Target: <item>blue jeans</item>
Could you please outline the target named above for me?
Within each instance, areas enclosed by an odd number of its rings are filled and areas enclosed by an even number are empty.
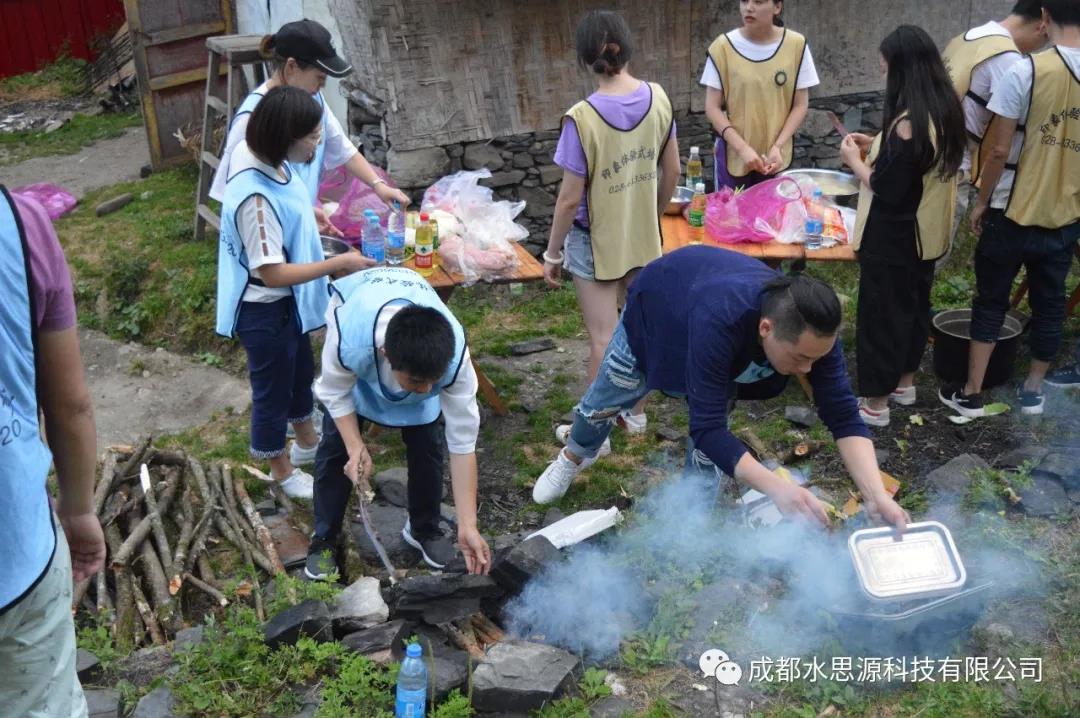
[[[620,321],[606,350],[596,378],[591,384],[575,409],[575,418],[567,442],[567,449],[578,458],[589,459],[596,457],[602,444],[608,436],[620,412],[630,409],[649,393],[645,374],[639,369],[637,360],[628,344],[625,328]],[[729,486],[732,482],[700,451],[695,449],[692,439],[688,437],[684,476],[720,482],[716,486]]]

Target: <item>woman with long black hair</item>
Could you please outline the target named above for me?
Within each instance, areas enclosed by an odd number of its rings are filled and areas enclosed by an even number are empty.
[[[904,24],[888,35],[880,45],[880,63],[886,79],[883,130],[876,138],[854,133],[843,139],[840,156],[862,182],[853,247],[857,251],[860,275],[856,346],[860,414],[867,424],[881,427],[889,425],[889,400],[905,406],[916,402],[914,376],[919,367],[929,332],[931,291],[935,260],[945,255],[950,244],[957,178],[964,154],[966,138],[962,108],[936,46],[927,33],[919,27]]]

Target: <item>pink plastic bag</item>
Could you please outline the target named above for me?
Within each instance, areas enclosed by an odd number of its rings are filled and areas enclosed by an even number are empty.
[[[56,185],[47,183],[35,183],[10,190],[15,194],[34,200],[43,206],[51,220],[56,220],[74,208],[78,200],[68,191]]]
[[[798,184],[793,179],[781,177],[765,181],[736,194],[728,187],[707,197],[705,220],[708,236],[722,243],[767,242],[775,238],[781,227],[784,207],[791,202],[801,199],[801,192]]]
[[[364,210],[372,209],[379,215],[381,223],[385,226],[389,212],[389,208],[368,185],[344,171],[344,167],[339,167],[324,175],[320,184],[319,193],[320,200],[339,202],[338,207],[330,217],[331,222],[344,234],[347,240],[359,242],[364,221]],[[391,187],[396,187],[382,168],[373,166],[375,173]]]

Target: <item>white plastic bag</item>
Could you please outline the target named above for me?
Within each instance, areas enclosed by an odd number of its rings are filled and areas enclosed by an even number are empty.
[[[805,238],[805,224],[808,216],[803,201],[788,202],[782,211],[780,223],[778,228],[760,218],[755,219],[755,228],[762,232],[768,233],[776,241],[787,244],[802,243]]]
[[[514,221],[524,208],[526,203],[494,199],[492,189],[478,185],[479,180],[491,177],[489,169],[463,171],[440,179],[425,192],[420,209],[436,216],[440,229],[440,257],[447,269],[464,275],[466,285],[482,280],[488,281],[512,274],[517,266],[517,255],[513,243],[527,238],[529,231]]]

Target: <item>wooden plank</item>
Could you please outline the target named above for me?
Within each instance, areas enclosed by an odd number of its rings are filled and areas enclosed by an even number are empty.
[[[807,252],[802,244],[786,244],[774,241],[763,243],[747,243],[730,244],[708,241],[707,244],[761,259],[765,261],[781,261],[805,258],[809,261],[837,261],[850,262],[856,259],[855,253],[850,245],[840,245],[830,248]],[[680,216],[664,216],[661,221],[661,229],[663,240],[663,250],[665,254],[689,245],[689,226],[685,219]]]
[[[207,76],[207,71],[205,67],[154,77],[149,80],[150,89],[155,92],[188,84],[205,81]],[[228,67],[222,67],[219,72],[220,75],[226,75]]]
[[[219,158],[213,154],[207,151],[202,151],[201,156],[202,162],[215,170],[217,170],[220,164]]]
[[[220,219],[217,214],[206,205],[199,205],[198,210],[197,209],[199,215],[216,230],[220,231]]]
[[[543,265],[534,257],[519,243],[514,243],[515,252],[518,260],[518,265],[512,274],[492,280],[488,283],[497,284],[520,283],[543,280]],[[444,269],[450,281],[456,286],[464,284],[466,280],[464,276],[459,273]]]
[[[206,101],[208,106],[223,116],[227,116],[228,110],[225,102],[218,98],[213,96],[207,96]]]
[[[226,28],[226,24],[223,20],[192,25],[188,25],[172,28],[149,34],[145,44],[148,46],[152,46],[224,32]]]

